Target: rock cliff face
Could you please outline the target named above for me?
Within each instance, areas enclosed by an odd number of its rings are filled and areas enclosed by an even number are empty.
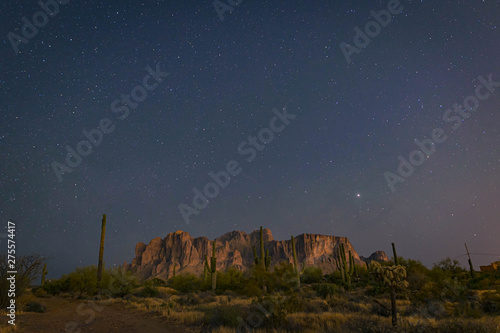
[[[188,273],[201,274],[203,270],[204,255],[211,256],[212,241],[205,237],[192,238],[188,233],[180,230],[169,234],[163,239],[159,237],[155,238],[147,245],[141,242],[135,246],[135,257],[130,264],[125,263],[122,269],[134,271],[141,279],[156,277],[167,279],[173,275],[173,268],[175,262],[177,273]],[[324,273],[329,273],[337,269],[334,261],[337,257],[337,249],[342,242],[345,247],[346,254],[351,251],[357,264],[364,264],[364,260],[360,257],[346,237],[341,237],[313,234],[302,234],[295,238],[297,257],[299,263],[303,263],[305,267],[312,266],[321,268]],[[254,231],[250,234],[240,231],[233,231],[216,238],[217,270],[224,271],[231,267],[235,267],[240,270],[246,270],[252,266],[254,262],[252,247],[256,246],[259,253],[259,231]],[[263,229],[264,248],[269,250],[271,258],[271,267],[283,261],[293,263],[291,240],[276,241],[269,229]],[[384,260],[388,257],[380,250],[370,256],[374,260]]]
[[[389,257],[387,256],[385,252],[381,251],[377,251],[375,252],[367,258],[360,256],[361,260],[369,264],[370,262],[375,261],[390,261]]]

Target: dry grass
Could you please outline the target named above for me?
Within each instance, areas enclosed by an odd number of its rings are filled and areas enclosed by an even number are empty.
[[[0,327],[0,333],[4,333],[17,332],[19,331],[17,325],[11,325],[9,323],[7,327]]]

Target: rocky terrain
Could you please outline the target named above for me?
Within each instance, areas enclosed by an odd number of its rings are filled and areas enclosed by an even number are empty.
[[[186,232],[180,230],[169,234],[164,238],[156,237],[147,245],[139,241],[135,248],[135,257],[130,264],[124,263],[123,269],[132,271],[142,279],[156,277],[167,279],[172,276],[175,264],[177,273],[187,273],[202,274],[205,255],[211,256],[212,246],[212,240],[205,237],[193,238]],[[384,261],[389,259],[383,251],[377,251],[367,258],[359,256],[347,237],[342,237],[314,234],[301,234],[295,238],[297,257],[299,262],[306,266],[313,266],[321,268],[325,274],[336,270],[335,259],[337,259],[337,248],[343,243],[345,247],[345,253],[351,251],[355,261],[358,265],[362,265],[373,260]],[[233,231],[216,238],[216,245],[217,269],[221,271],[234,267],[240,270],[246,270],[254,264],[253,246],[260,247],[259,231],[254,231],[250,234],[240,231]],[[292,251],[291,240],[274,240],[271,231],[267,229],[263,229],[264,246],[271,257],[271,267],[283,261],[293,263]]]

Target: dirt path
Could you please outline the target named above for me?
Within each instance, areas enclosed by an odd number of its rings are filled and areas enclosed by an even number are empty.
[[[36,333],[34,332],[49,333],[69,332],[78,333],[94,332],[97,333],[133,333],[138,332],[153,333],[166,332],[170,333],[193,332],[186,327],[175,325],[151,313],[142,312],[128,308],[122,303],[115,303],[107,305],[102,305],[82,300],[78,300],[58,298],[45,298],[36,300],[47,307],[46,313],[35,313],[27,312],[16,317],[17,332]],[[2,316],[1,322],[2,326],[6,324],[6,316]]]

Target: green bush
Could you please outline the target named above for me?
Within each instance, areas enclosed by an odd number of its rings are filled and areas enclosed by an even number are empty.
[[[33,291],[34,296],[37,297],[42,298],[47,297],[49,296],[47,292],[42,288],[38,288]]]
[[[500,314],[500,293],[498,292],[489,292],[482,295],[481,300],[482,309],[484,313],[493,314]]]
[[[205,317],[204,321],[208,324],[210,329],[214,329],[222,326],[235,328],[239,326],[240,322],[239,319],[243,318],[243,311],[238,307],[225,305],[212,308],[205,313]]]
[[[243,272],[238,270],[232,267],[225,272],[217,272],[217,290],[222,291],[229,290],[237,292],[242,292],[244,289],[249,279],[245,277]]]
[[[169,283],[170,287],[181,292],[186,293],[193,292],[197,292],[201,291],[204,281],[200,278],[193,274],[188,273],[184,274],[181,274],[174,277],[170,278]]]
[[[50,294],[55,295],[65,292],[76,293],[83,295],[93,296],[98,294],[97,277],[97,266],[87,266],[89,267],[77,268],[75,271],[63,276],[58,280],[52,281],[47,283],[41,288]],[[120,269],[112,269],[110,270],[105,270],[102,275],[100,294],[108,297],[117,296],[123,296],[131,292],[131,290],[139,286],[138,280],[134,275],[129,272],[124,272]]]
[[[313,287],[319,297],[321,297],[325,299],[330,296],[338,295],[340,291],[340,290],[339,286],[331,283],[323,283],[316,285]]]
[[[25,305],[23,310],[27,312],[45,313],[46,311],[46,307],[43,305],[39,303],[35,302],[30,302]]]
[[[301,282],[307,284],[318,283],[322,281],[323,279],[323,273],[321,268],[313,267],[306,267],[303,272],[301,276]]]
[[[141,296],[144,297],[156,297],[159,295],[159,291],[156,286],[147,285],[145,286],[144,286],[141,292]]]
[[[177,303],[182,306],[192,306],[199,305],[202,301],[200,297],[196,294],[190,294],[186,295],[177,299]]]
[[[155,277],[150,279],[149,279],[143,283],[144,286],[159,287],[165,287],[168,285],[167,281],[157,277]]]

